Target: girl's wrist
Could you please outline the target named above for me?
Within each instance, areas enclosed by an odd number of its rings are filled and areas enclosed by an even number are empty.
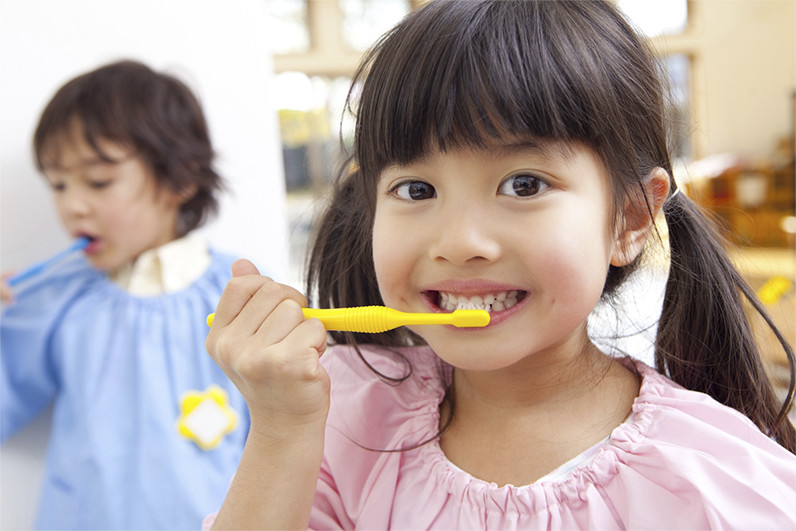
[[[263,441],[269,441],[273,445],[287,444],[294,445],[297,440],[306,440],[324,436],[328,408],[318,413],[303,415],[261,414],[251,414],[249,433],[250,438],[255,437]]]

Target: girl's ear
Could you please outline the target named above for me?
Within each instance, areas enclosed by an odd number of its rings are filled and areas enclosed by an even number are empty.
[[[630,264],[643,250],[648,235],[654,224],[654,219],[660,211],[668,195],[670,187],[670,175],[663,169],[657,166],[646,178],[643,186],[646,201],[638,194],[632,194],[627,198],[621,222],[615,238],[613,251],[610,264],[619,267]]]

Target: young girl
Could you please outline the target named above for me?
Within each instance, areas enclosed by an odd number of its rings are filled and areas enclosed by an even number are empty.
[[[413,12],[376,45],[357,74],[356,170],[342,179],[323,220],[310,263],[308,291],[320,306],[386,305],[405,311],[447,312],[462,306],[484,307],[492,313],[487,328],[411,327],[379,335],[332,333],[337,345],[328,349],[322,323],[302,318],[303,295],[263,277],[247,261],[236,262],[207,341],[208,350],[247,398],[252,426],[239,469],[214,524],[219,528],[315,528],[418,529],[793,528],[796,524],[796,438],[785,416],[794,399],[792,389],[784,405],[776,403],[743,312],[742,297],[761,308],[723,252],[716,234],[694,204],[674,187],[665,132],[663,94],[653,56],[610,1],[563,1],[441,0]],[[633,359],[606,357],[587,336],[587,319],[599,300],[608,300],[638,263],[646,243],[662,244],[652,220],[662,212],[668,225],[671,265],[656,347],[657,371]]]
[[[215,209],[222,180],[213,167],[213,153],[203,112],[196,98],[182,82],[139,63],[127,61],[111,64],[77,77],[62,87],[43,111],[33,139],[37,164],[51,186],[60,220],[70,235],[91,239],[82,255],[19,285],[12,302],[4,309],[0,331],[2,354],[0,397],[3,441],[53,403],[54,411],[37,524],[38,529],[186,529],[198,527],[206,514],[220,505],[243,449],[248,423],[245,402],[222,372],[205,354],[206,318],[230,277],[231,258],[213,251],[191,232]]]

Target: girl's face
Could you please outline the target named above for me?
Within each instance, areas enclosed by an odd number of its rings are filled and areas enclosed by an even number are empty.
[[[116,163],[103,161],[85,140],[81,132],[75,131],[61,149],[58,168],[45,170],[45,175],[53,190],[56,208],[64,226],[73,237],[87,236],[92,240],[85,252],[92,266],[103,271],[111,271],[137,258],[141,253],[175,239],[180,200],[174,192],[158,188],[154,175],[145,164],[128,149],[112,142],[100,141],[98,147]]]
[[[406,311],[447,312],[459,307],[491,307],[491,323],[487,328],[459,329],[448,326],[413,326],[442,359],[461,369],[494,370],[508,367],[537,353],[532,359],[543,362],[546,356],[571,355],[581,350],[586,340],[586,318],[599,300],[616,243],[609,185],[599,160],[590,149],[577,145],[526,143],[480,150],[434,151],[407,166],[390,166],[382,172],[378,187],[373,239],[373,255],[379,288],[386,305]]]

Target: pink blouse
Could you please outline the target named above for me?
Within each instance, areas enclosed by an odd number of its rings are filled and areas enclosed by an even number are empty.
[[[399,385],[388,384],[374,375],[348,346],[332,347],[321,359],[332,381],[332,404],[326,431],[325,451],[310,522],[310,528],[425,529],[796,529],[796,457],[761,433],[746,417],[701,393],[685,390],[642,363],[627,360],[643,377],[630,420],[617,427],[593,459],[557,480],[543,480],[527,486],[498,486],[471,476],[448,462],[436,441],[402,452],[377,451],[410,447],[433,438],[438,428],[438,407],[451,371],[426,347],[398,349],[412,365],[412,375]],[[362,352],[372,365],[389,376],[402,376],[408,368],[399,358],[367,346]]]

